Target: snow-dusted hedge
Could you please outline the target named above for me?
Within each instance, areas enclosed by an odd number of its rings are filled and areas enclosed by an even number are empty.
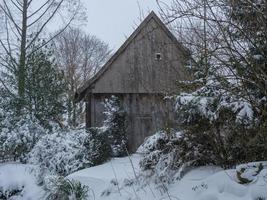
[[[181,132],[175,132],[168,134],[164,131],[160,131],[153,135],[147,138],[142,145],[138,148],[137,153],[143,154],[143,158],[140,161],[140,169],[144,172],[144,176],[150,176],[154,177],[156,182],[161,181],[172,181],[176,176],[180,177],[180,174],[177,174],[178,170],[183,165],[183,161],[180,156],[184,153],[182,148],[179,147]]]
[[[220,119],[223,112],[228,111],[232,116],[233,120],[236,124],[240,124],[248,126],[255,122],[256,118],[255,114],[253,110],[253,106],[247,100],[243,98],[239,98],[232,96],[226,91],[220,88],[218,84],[210,80],[206,85],[191,93],[182,93],[176,96],[176,111],[179,113],[178,116],[181,122],[186,123],[195,123],[203,119],[206,119],[213,123]]]
[[[162,149],[166,143],[168,139],[168,138],[167,134],[163,131],[158,131],[160,132],[157,132],[153,135],[147,138],[141,146],[137,149],[137,153],[146,154],[147,154],[158,149]]]
[[[140,167],[144,176],[151,176],[157,181],[171,181],[177,178],[181,178],[187,170],[189,166],[194,166],[215,165],[227,168],[235,166],[236,164],[245,163],[250,159],[252,160],[256,158],[263,158],[267,156],[266,148],[259,145],[260,140],[253,140],[254,142],[259,141],[257,144],[251,143],[249,140],[254,137],[256,139],[253,135],[249,136],[239,130],[230,134],[224,136],[223,140],[219,140],[218,136],[214,133],[207,131],[203,133],[200,125],[197,131],[194,127],[192,130],[184,130],[179,132],[167,133],[164,131],[160,131],[146,139],[144,143],[138,148],[137,152],[143,154],[143,157],[140,162]],[[261,165],[246,166],[242,165],[237,170],[237,177],[241,183],[249,183],[252,179],[246,176],[252,174],[257,175],[262,169]]]
[[[6,115],[0,123],[0,161],[17,160],[25,162],[28,153],[30,152],[41,136],[45,135],[47,132],[40,124],[38,120],[34,118],[27,115],[20,116],[19,120],[14,119],[11,114],[10,115]]]
[[[83,145],[89,135],[86,131],[80,130],[76,131],[59,131],[52,134],[46,135],[41,138],[32,150],[29,155],[28,163],[39,165],[42,169],[46,169],[53,173],[58,172],[56,173],[63,174],[68,174],[75,171],[87,166],[91,165],[90,159],[88,157],[87,151],[84,145]]]
[[[223,137],[223,140],[219,140],[217,135],[211,132],[200,132],[203,130],[199,127],[200,131],[195,129],[191,130],[185,130],[171,134],[163,131],[158,132],[154,135],[149,137],[138,149],[137,152],[143,154],[143,157],[140,162],[140,166],[145,175],[154,177],[156,181],[171,181],[175,178],[180,178],[188,168],[188,166],[193,166],[216,165],[227,168],[243,162],[245,163],[249,159],[260,158],[266,156],[266,148],[261,148],[261,146],[251,146],[252,144],[243,137],[247,133],[239,132],[239,130],[234,133]],[[242,174],[246,172],[246,168],[240,168],[238,173],[241,181],[245,182],[247,181]],[[260,166],[256,166],[254,170],[260,172]],[[252,138],[252,136],[247,138]]]
[[[211,79],[202,87],[198,87],[193,93],[181,93],[176,96],[176,110],[179,128],[186,130],[184,135],[186,139],[184,143],[189,152],[193,152],[197,149],[201,156],[194,158],[200,164],[207,164],[212,163],[227,168],[231,167],[237,164],[242,163],[260,160],[266,160],[267,156],[267,148],[266,143],[267,137],[266,116],[259,114],[259,110],[252,104],[248,97],[240,95],[234,95],[228,91],[222,88],[221,84]],[[266,100],[259,100],[260,104],[266,104]],[[239,88],[239,85],[234,86]],[[195,156],[189,156],[193,158]]]
[[[110,157],[108,156],[104,156],[105,149],[106,147],[101,138],[97,136],[98,132],[90,133],[93,131],[87,131],[84,129],[79,130],[69,130],[65,131],[59,130],[55,133],[43,136],[34,147],[29,154],[28,162],[31,164],[39,165],[42,171],[50,171],[48,172],[62,175],[66,175],[83,168],[100,164],[105,161]]]

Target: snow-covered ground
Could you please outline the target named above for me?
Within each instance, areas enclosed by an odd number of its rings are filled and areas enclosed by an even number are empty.
[[[42,198],[44,194],[44,192],[41,187],[37,185],[36,172],[35,174],[36,170],[35,166],[13,163],[8,163],[4,164],[0,164],[0,200],[1,198],[1,191],[5,191],[5,196],[9,196],[7,193],[15,189],[23,192],[18,192],[18,195],[14,196],[13,196],[12,200],[34,200]]]
[[[252,183],[244,185],[238,183],[236,176],[236,170],[228,170],[224,171],[217,167],[199,167],[191,170],[181,179],[169,185],[161,183],[157,185],[151,182],[143,183],[136,181],[133,183],[131,180],[138,176],[140,171],[138,164],[140,156],[136,154],[130,157],[120,158],[115,158],[105,164],[81,170],[67,176],[68,179],[78,180],[82,183],[90,187],[91,197],[97,200],[127,200],[131,199],[152,200],[162,200],[166,199],[181,200],[263,200],[267,199],[267,169],[263,169]],[[36,178],[32,171],[34,167],[29,165],[13,164],[0,165],[0,187],[13,187],[15,186],[19,188],[24,184],[24,197],[19,199],[38,199],[43,196],[43,189],[36,185]]]
[[[136,154],[129,157],[119,158],[115,158],[108,162],[104,164],[98,166],[85,169],[74,173],[68,176],[67,178],[77,180],[84,184],[89,186],[92,190],[96,199],[102,199],[101,195],[104,193],[109,194],[109,190],[114,195],[110,195],[110,198],[106,199],[114,199],[121,192],[119,186],[120,188],[123,182],[125,184],[131,180],[135,178],[135,173],[138,174],[140,170],[139,169],[139,164],[140,156]],[[127,193],[133,193],[133,191],[124,191]],[[132,188],[126,188],[125,190],[127,190]],[[120,185],[116,185],[117,182]]]
[[[236,170],[228,170],[224,171],[217,167],[199,167],[190,171],[181,179],[170,185],[163,184],[158,184],[156,185],[152,183],[142,186],[142,183],[130,184],[129,180],[135,178],[135,174],[139,175],[139,170],[138,163],[140,156],[136,155],[133,155],[130,162],[129,158],[117,158],[105,164],[79,171],[68,176],[68,178],[78,180],[87,185],[94,191],[95,197],[96,200],[102,199],[115,200],[137,199],[148,200],[161,200],[165,199],[184,200],[260,200],[259,198],[267,199],[267,169],[263,169],[257,177],[257,180],[247,185],[239,184],[236,177]]]

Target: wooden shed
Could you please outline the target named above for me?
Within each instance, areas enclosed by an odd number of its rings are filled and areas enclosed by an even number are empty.
[[[184,66],[189,52],[182,46],[155,13],[151,12],[139,26],[118,50],[101,69],[97,74],[85,83],[76,93],[76,101],[86,101],[86,127],[92,127],[101,126],[105,117],[103,113],[104,108],[103,103],[104,99],[114,95],[120,98],[123,106],[127,113],[127,134],[129,141],[128,147],[130,151],[134,151],[144,140],[148,136],[154,133],[154,132],[167,126],[171,126],[175,123],[174,106],[168,98],[163,98],[168,95],[178,92],[177,84],[177,80],[187,80],[188,75]]]

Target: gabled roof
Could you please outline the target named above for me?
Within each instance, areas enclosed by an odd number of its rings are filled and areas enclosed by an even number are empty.
[[[178,49],[180,49],[185,55],[189,55],[189,52],[176,38],[165,25],[156,14],[152,11],[144,20],[138,27],[130,36],[124,43],[116,52],[106,63],[100,70],[81,87],[76,91],[75,96],[75,101],[79,101],[84,98],[87,89],[99,79],[112,64],[118,57],[128,46],[131,42],[141,31],[149,22],[153,18],[159,26],[159,27],[163,29],[164,31],[173,42],[173,43],[177,45]]]

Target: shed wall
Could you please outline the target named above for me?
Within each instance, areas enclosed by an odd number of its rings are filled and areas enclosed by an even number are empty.
[[[172,102],[164,100],[163,95],[175,93],[180,89],[177,86],[177,81],[187,80],[191,77],[185,67],[185,63],[184,50],[180,49],[178,45],[170,37],[158,22],[152,17],[144,27],[140,31],[127,45],[125,49],[118,52],[120,53],[111,63],[100,76],[97,77],[90,85],[85,96],[89,98],[85,100],[89,108],[87,110],[87,126],[97,127],[103,125],[104,115],[103,113],[104,109],[103,103],[104,99],[114,95],[120,97],[122,103],[127,113],[127,134],[130,142],[129,147],[130,151],[134,151],[143,142],[145,138],[153,134],[158,130],[162,129],[167,126],[170,127],[175,127],[175,115],[173,111],[174,107]],[[157,59],[156,56],[159,52],[161,58]]]
[[[165,100],[163,96],[158,94],[135,94],[117,94],[116,96],[120,98],[123,106],[126,111],[127,115],[127,121],[126,119],[127,127],[127,135],[130,142],[128,146],[130,151],[135,151],[139,145],[143,143],[144,139],[152,134],[168,125],[169,126],[175,126],[175,118],[173,110],[173,103],[169,100]],[[92,110],[91,115],[92,125],[93,127],[102,125],[105,118],[104,111],[104,105],[103,103],[105,98],[109,98],[112,94],[92,94],[91,106]]]

